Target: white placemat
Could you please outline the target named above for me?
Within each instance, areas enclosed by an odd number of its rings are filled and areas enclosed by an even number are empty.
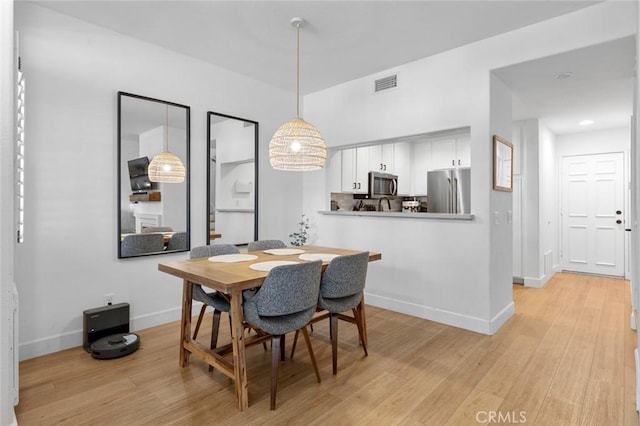
[[[299,259],[309,261],[321,260],[324,262],[329,262],[334,258],[339,256],[338,254],[328,253],[304,253],[299,256]]]
[[[224,255],[219,255],[207,258],[212,262],[217,262],[230,263],[248,261],[257,259],[257,255],[243,254],[228,254]]]
[[[301,263],[296,261],[267,261],[255,263],[250,265],[249,268],[258,271],[262,271],[267,272],[275,267],[285,265],[289,265]]]
[[[293,255],[298,254],[305,253],[305,250],[300,249],[284,248],[281,248],[277,249],[272,249],[264,250],[263,252],[268,254],[277,255]]]

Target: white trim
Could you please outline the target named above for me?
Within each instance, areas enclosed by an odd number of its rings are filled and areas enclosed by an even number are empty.
[[[538,278],[526,277],[524,279],[524,285],[527,287],[538,288],[542,288],[551,278],[554,274],[544,274]],[[554,273],[560,271],[555,271],[558,265],[554,265],[553,269]]]
[[[490,335],[494,334],[515,312],[515,306],[513,302],[507,305],[503,310],[490,320],[470,316],[412,303],[405,301],[365,293],[366,304],[413,316],[480,333]]]
[[[79,329],[68,332],[20,343],[19,348],[20,361],[63,350],[80,346],[83,344],[83,330]],[[176,307],[165,310],[139,316],[130,319],[130,329],[132,332],[180,320],[181,316],[181,307]],[[192,309],[192,316],[199,314],[202,303],[194,301]]]
[[[495,316],[491,320],[489,323],[489,330],[490,330],[489,334],[492,335],[496,333],[507,321],[515,312],[515,305],[513,301],[512,301]]]

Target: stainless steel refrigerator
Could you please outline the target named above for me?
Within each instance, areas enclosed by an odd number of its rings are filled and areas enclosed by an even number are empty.
[[[470,181],[471,168],[456,168],[450,169],[431,171],[427,172],[427,196],[428,204],[427,211],[431,213],[446,213],[471,214],[470,203]]]

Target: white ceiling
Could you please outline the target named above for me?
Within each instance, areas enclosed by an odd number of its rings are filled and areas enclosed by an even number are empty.
[[[492,36],[590,6],[597,1],[522,1],[264,1],[76,1],[44,0],[36,3],[106,28],[186,54],[287,90],[295,90],[295,29],[289,24],[292,17],[301,16],[308,22],[301,34],[301,93],[309,93]],[[500,76],[515,90],[519,100],[529,108],[515,111],[519,118],[542,117],[556,134],[573,130],[560,118],[570,110],[573,117],[594,98],[610,115],[625,110],[627,121],[631,111],[631,92],[626,92],[633,69],[627,70],[629,61],[633,61],[634,52],[628,41],[617,47],[616,63],[607,63],[617,71],[582,78],[583,72],[603,62],[599,56],[609,50],[603,49],[515,66],[501,71]],[[545,80],[543,73],[573,71],[575,77],[561,92]],[[537,86],[544,87],[545,99],[541,99]],[[621,94],[601,102],[613,91]],[[577,97],[578,103],[569,102]]]
[[[629,124],[632,111],[632,101],[635,59],[635,37],[626,38],[507,67],[494,72],[512,89],[514,96],[513,119],[540,118],[556,135],[575,132],[624,126]],[[593,120],[593,124],[589,126],[578,126],[582,120]],[[571,77],[559,79],[555,77],[561,73],[571,73]]]

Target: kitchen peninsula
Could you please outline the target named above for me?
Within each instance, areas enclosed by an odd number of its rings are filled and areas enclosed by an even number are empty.
[[[426,212],[410,213],[390,211],[328,211],[322,210],[317,213],[322,215],[345,216],[356,216],[370,217],[391,218],[414,219],[434,219],[457,220],[474,220],[474,214],[462,214],[440,213],[432,213]]]

